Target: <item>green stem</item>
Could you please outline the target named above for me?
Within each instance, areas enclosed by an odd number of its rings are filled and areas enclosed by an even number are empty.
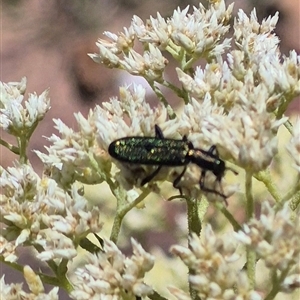
[[[149,84],[155,93],[162,104],[166,107],[168,114],[169,118],[172,119],[176,118],[176,115],[173,109],[168,102],[162,92],[155,84],[155,82],[152,82],[148,81]]]
[[[292,210],[295,211],[299,205],[300,201],[300,175],[298,175],[296,179],[296,183],[282,198],[282,199],[281,203],[283,204],[289,201],[289,205]]]
[[[67,291],[69,294],[73,289],[73,288],[66,277],[66,276],[53,277],[39,272],[35,273],[39,276],[44,284],[48,284],[54,286],[60,287]]]
[[[169,82],[168,81],[164,81],[163,83],[163,87],[164,86],[172,90],[178,97],[183,99],[185,105],[189,103],[189,97],[188,93]]]
[[[23,266],[20,265],[16,263],[12,262],[5,261],[5,259],[1,254],[0,256],[0,262],[1,262],[7,265],[11,268],[20,272],[23,272]]]
[[[62,287],[63,288],[69,292],[73,290],[73,288],[68,279],[66,276],[67,271],[69,270],[67,268],[68,260],[63,258],[58,266],[57,263],[52,260],[50,260],[46,262],[49,267],[53,272],[55,275],[55,277],[48,276],[42,273],[38,273],[38,274],[44,281],[42,282],[56,286]],[[45,249],[41,246],[36,244],[34,244],[35,249],[40,253]]]
[[[182,70],[185,72],[192,67],[195,62],[200,58],[196,57],[192,57],[191,59],[183,64],[182,65]]]
[[[118,238],[121,227],[121,224],[123,219],[125,215],[120,214],[122,213],[117,213],[115,217],[111,233],[110,240],[114,242],[115,243],[117,243]]]
[[[189,236],[191,236],[193,232],[194,233],[198,236],[200,236],[202,226],[198,211],[198,202],[195,198],[194,201],[191,199],[186,199],[187,209],[188,229]],[[189,281],[189,291],[190,295],[193,300],[200,299],[197,295],[197,291],[194,290]],[[189,268],[189,274],[191,275],[195,274],[195,271],[191,268]]]
[[[289,208],[290,206],[291,210],[295,211],[299,206],[300,202],[300,192],[298,189],[298,192],[294,195],[293,196],[290,201],[289,204]]]
[[[255,251],[250,248],[247,248],[246,259],[247,257],[247,264],[246,262],[247,270],[247,274],[249,281],[249,282],[251,289],[253,289],[255,285],[255,273],[256,259],[256,255]]]
[[[258,180],[264,183],[269,192],[278,204],[280,202],[282,198],[276,187],[276,186],[272,180],[269,170],[264,170],[266,171],[261,171],[257,173],[254,177]]]
[[[103,171],[99,165],[98,161],[95,159],[94,154],[90,152],[88,155],[90,160],[90,165],[93,169],[99,176],[101,178],[108,184],[113,194],[115,195],[114,192],[117,188],[116,184],[112,181],[110,177]]]
[[[53,286],[56,286],[61,287],[67,290],[67,291],[71,291],[73,289],[71,285],[65,276],[55,277],[39,272],[35,272],[41,279],[44,284],[49,284]],[[1,262],[7,265],[11,268],[20,272],[23,273],[24,266],[20,265],[16,263],[5,261],[4,257],[1,254],[0,258],[0,262]],[[62,279],[65,278],[65,280]],[[67,281],[67,285],[66,283]]]
[[[272,276],[272,288],[268,295],[265,298],[265,300],[270,300],[274,299],[276,295],[280,292],[280,288],[281,284],[286,277],[289,271],[289,268],[286,268],[286,269],[282,271],[279,278],[278,277],[276,274],[277,270],[274,270],[274,272],[275,276]]]
[[[252,177],[253,173],[251,172],[246,170],[246,175],[245,188],[247,205],[246,206],[246,213],[247,221],[248,221],[253,217],[254,213],[254,203],[252,191]],[[246,253],[247,260],[246,264],[247,268],[247,274],[249,281],[250,287],[254,289],[255,281],[255,274],[256,258],[256,254],[254,250],[250,248],[247,248],[247,255]]]
[[[233,227],[235,232],[236,231],[237,232],[242,229],[241,225],[239,224],[233,216],[222,203],[217,202],[216,205],[216,207],[220,210],[230,223]]]
[[[23,133],[22,131],[18,137],[17,135],[17,138],[19,150],[20,159],[19,159],[21,164],[26,164],[28,160],[28,158],[26,152],[29,141],[32,135],[39,123],[38,119],[33,125],[29,128],[24,127]]]
[[[47,260],[47,263],[49,267],[53,272],[56,276],[57,274],[58,267],[57,265],[53,260],[49,260],[48,262]],[[40,253],[44,251],[44,249],[41,245],[35,244],[33,244],[34,248]]]
[[[281,105],[279,107],[276,114],[275,113],[276,117],[277,120],[281,119],[284,114],[286,111],[288,106],[294,97],[291,95],[289,96],[285,96],[283,100]],[[286,128],[291,132],[289,133],[293,132],[289,130],[292,128],[290,126],[291,124],[288,120],[285,124]],[[286,124],[287,123],[289,124]]]
[[[292,124],[289,120],[285,122],[284,125],[291,135],[293,132],[293,125]]]
[[[186,202],[187,206],[187,210],[188,228],[188,232],[190,237],[192,233],[194,233],[198,236],[200,236],[201,231],[202,227],[201,221],[199,217],[198,210],[198,205],[197,200],[192,201],[191,199],[187,199]]]
[[[67,268],[68,260],[66,259],[62,259],[59,265],[58,264],[57,273],[60,277],[61,273],[62,275],[66,274],[67,270]]]
[[[118,205],[117,206],[117,212],[114,221],[111,233],[110,240],[111,240],[115,243],[117,242],[121,227],[121,224],[125,215],[133,208],[138,204],[145,199],[146,196],[150,193],[150,189],[145,189],[135,200],[129,203],[126,202],[119,198],[117,201]]]
[[[60,283],[62,288],[63,288],[69,293],[73,291],[74,289],[72,285],[68,279],[66,275],[66,274],[63,275],[58,277],[58,279]]]
[[[254,203],[252,191],[252,177],[253,173],[248,171],[246,171],[245,187],[246,199],[247,204],[246,207],[246,213],[247,221],[248,221],[253,217],[254,213]]]
[[[2,145],[8,149],[15,154],[18,155],[20,154],[20,150],[19,148],[8,143],[0,138],[0,145]]]
[[[26,151],[28,143],[28,141],[26,135],[25,136],[21,137],[23,136],[17,138],[18,142],[19,150],[20,154],[19,152],[20,157],[19,159],[21,164],[26,164],[28,159],[27,156]]]
[[[167,47],[166,46],[166,51],[167,51],[172,55],[175,60],[181,62],[181,61],[185,61],[185,51],[179,46],[178,46],[175,44],[170,40]]]

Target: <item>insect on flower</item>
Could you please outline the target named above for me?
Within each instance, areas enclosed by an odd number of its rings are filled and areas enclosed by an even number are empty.
[[[148,137],[134,136],[121,138],[112,142],[109,146],[108,151],[110,155],[118,161],[136,164],[153,165],[157,165],[158,167],[155,171],[143,179],[141,183],[142,186],[151,181],[159,172],[163,166],[175,167],[180,166],[184,166],[183,170],[173,182],[173,187],[178,189],[182,195],[182,189],[178,186],[180,181],[186,170],[189,163],[195,164],[201,168],[201,174],[199,182],[202,191],[216,194],[226,199],[227,197],[222,191],[221,181],[224,176],[225,170],[228,169],[237,174],[237,172],[229,168],[226,168],[224,161],[220,159],[217,149],[215,145],[211,146],[208,151],[203,150],[198,148],[194,148],[192,142],[188,141],[186,136],[179,140],[164,138],[163,134],[159,126],[155,124],[155,137]],[[209,188],[205,186],[205,176],[208,171],[212,172],[216,178],[216,182],[218,182],[221,189],[221,192],[214,189]]]

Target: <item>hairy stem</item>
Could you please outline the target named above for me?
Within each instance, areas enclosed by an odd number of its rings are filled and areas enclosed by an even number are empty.
[[[0,138],[0,145],[2,145],[8,149],[15,154],[18,155],[20,154],[20,149],[17,147],[12,145],[5,141]]]
[[[269,171],[267,170],[263,171],[261,171],[255,175],[255,178],[260,181],[264,183],[269,192],[273,197],[276,201],[278,204],[281,200],[281,196],[276,187],[276,186],[272,180],[272,178]]]
[[[193,232],[194,233],[198,236],[200,236],[201,231],[202,227],[201,221],[199,217],[198,210],[198,201],[195,199],[186,199],[187,209],[188,229],[189,236],[191,236]],[[189,289],[190,295],[193,300],[196,300],[200,298],[197,296],[197,292],[193,289],[190,283],[189,284]],[[189,274],[192,275],[195,273],[193,269],[189,268]]]
[[[247,221],[248,221],[253,217],[254,213],[254,201],[252,191],[252,172],[248,171],[246,171],[246,180],[245,184],[246,198],[247,203],[246,208],[246,213]],[[247,274],[251,288],[254,288],[255,282],[255,273],[256,259],[256,255],[255,251],[249,248],[247,248],[247,255],[246,253],[247,261],[246,265],[247,267]]]
[[[128,203],[127,200],[124,196],[117,199],[118,204],[117,207],[117,212],[114,221],[111,233],[110,240],[111,240],[115,243],[117,242],[121,227],[122,221],[126,214],[138,204],[145,199],[148,194],[150,193],[150,189],[146,189],[133,201]]]
[[[242,228],[240,224],[238,223],[234,217],[227,209],[223,204],[218,202],[217,204],[216,202],[216,207],[220,210],[230,223],[233,227],[234,231],[238,232],[236,231],[242,230]]]

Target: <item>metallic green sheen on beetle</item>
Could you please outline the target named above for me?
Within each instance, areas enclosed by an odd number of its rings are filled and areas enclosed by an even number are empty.
[[[211,146],[208,151],[203,150],[199,148],[194,148],[192,142],[188,141],[185,135],[182,140],[169,139],[165,138],[159,126],[155,124],[155,137],[148,137],[134,136],[121,138],[112,142],[109,146],[108,151],[111,156],[117,160],[123,162],[135,164],[154,165],[159,166],[156,170],[148,176],[142,180],[141,186],[152,180],[158,173],[162,166],[169,166],[171,167],[184,166],[184,169],[174,181],[173,186],[181,191],[178,185],[186,170],[188,164],[191,163],[195,164],[201,168],[201,174],[199,182],[200,187],[203,191],[213,193],[225,198],[227,197],[222,193],[212,189],[205,187],[205,176],[207,171],[211,171],[216,177],[216,181],[220,184],[226,169],[224,161],[220,159],[215,145]]]

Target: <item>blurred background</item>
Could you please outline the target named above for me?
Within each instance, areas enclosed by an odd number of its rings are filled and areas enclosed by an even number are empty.
[[[104,0],[100,1],[84,0],[54,0],[50,1],[32,0],[0,0],[1,31],[0,64],[0,78],[1,82],[19,81],[23,76],[27,77],[27,92],[40,94],[49,87],[50,91],[51,108],[44,121],[40,123],[31,141],[29,150],[35,149],[45,152],[44,147],[48,143],[42,136],[49,136],[54,132],[52,118],[60,118],[69,126],[75,125],[73,113],[80,111],[85,117],[89,109],[113,96],[117,96],[120,85],[127,84],[138,79],[122,72],[108,69],[92,61],[86,54],[97,52],[95,43],[104,31],[118,32],[129,26],[133,15],[137,15],[145,21],[151,15],[155,17],[158,10],[163,17],[170,16],[179,5],[182,9],[189,5],[198,6],[199,1],[189,0],[153,0],[149,1],[127,0]],[[300,54],[300,5],[299,0],[237,0],[234,7],[235,14],[241,7],[248,15],[255,6],[259,20],[279,11],[279,21],[275,30],[281,41],[280,47],[282,54],[288,54],[289,50],[294,49]],[[174,239],[162,233],[149,233],[144,240],[150,239],[154,245],[157,240],[166,251]],[[168,203],[167,222],[170,231],[173,227],[176,214],[179,220],[182,206],[177,207]],[[0,160],[3,167],[11,166],[15,157],[4,148],[0,146]],[[5,273],[7,282],[14,281],[21,281],[22,277],[12,273],[0,264],[0,276]],[[29,151],[29,159],[37,170],[41,170],[41,164],[35,154]],[[300,113],[300,102],[295,100],[289,109],[289,114]],[[20,256],[21,262],[28,259],[26,254],[21,251]],[[1,132],[3,139],[6,133]],[[62,299],[67,299],[65,294]]]

